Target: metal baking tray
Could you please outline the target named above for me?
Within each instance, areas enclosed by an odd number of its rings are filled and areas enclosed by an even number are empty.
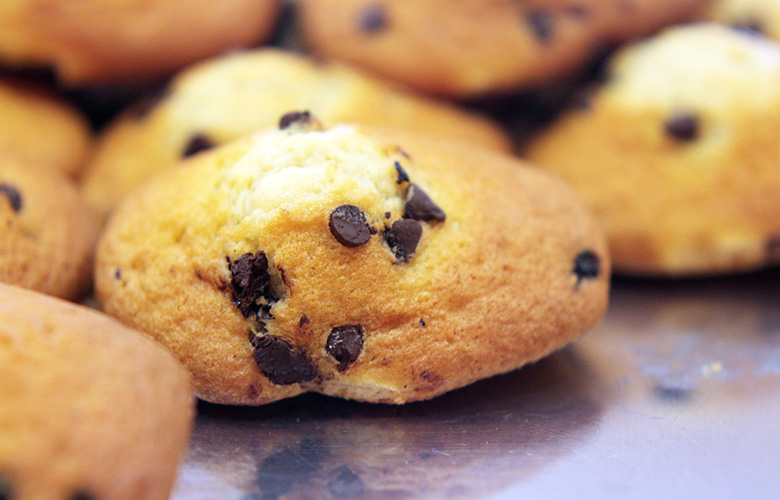
[[[370,405],[309,394],[256,409],[200,404],[192,441],[173,495],[173,500],[377,499],[682,498],[778,498],[780,459],[780,268],[755,274],[704,280],[614,280],[609,310],[603,322],[574,344],[528,367],[474,384],[432,400],[403,406]]]

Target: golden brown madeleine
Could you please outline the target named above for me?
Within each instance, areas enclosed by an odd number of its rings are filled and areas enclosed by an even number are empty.
[[[17,0],[0,4],[0,64],[15,66],[52,66],[61,83],[72,86],[115,82],[136,82],[165,76],[195,61],[237,48],[253,46],[268,39],[277,25],[279,14],[279,2],[271,0],[102,0]]]
[[[532,0],[520,2],[513,0],[301,0],[299,8],[304,38],[313,52],[324,57],[347,61],[388,78],[428,92],[455,97],[466,97],[542,85],[556,78],[571,75],[580,70],[606,47],[648,34],[664,26],[690,18],[708,0]]]
[[[46,170],[36,165],[26,163],[15,158],[4,158],[0,153],[0,281],[33,289],[66,299],[77,300],[88,292],[91,286],[94,249],[98,228],[98,219],[83,201],[72,180],[59,172]]]
[[[327,122],[345,121],[404,128],[417,132],[462,140],[476,145],[507,151],[511,148],[508,134],[493,121],[450,104],[415,95],[342,65],[318,62],[301,55],[276,49],[260,49],[230,55],[203,63],[188,69],[179,75],[159,102],[137,107],[115,121],[102,136],[89,166],[84,186],[87,200],[102,213],[107,213],[123,195],[158,172],[183,158],[258,130],[276,126],[279,116],[291,110],[308,109]]]
[[[188,440],[193,414],[193,400],[187,373],[164,348],[99,312],[21,288],[0,284],[0,496],[5,499],[72,499],[163,500],[168,498]]]
[[[0,79],[0,156],[15,156],[25,161],[39,165],[45,168],[61,172],[72,177],[78,177],[86,162],[92,143],[92,133],[88,122],[77,109],[41,88],[20,82]]]
[[[714,24],[673,28],[644,43],[623,50],[611,64],[611,76],[604,87],[595,91],[588,105],[559,119],[530,146],[528,157],[574,186],[594,211],[609,238],[615,271],[620,273],[671,275],[702,275],[755,269],[780,262],[780,77],[780,45]]]
[[[282,129],[257,134],[194,157],[155,178],[123,202],[111,218],[97,250],[96,293],[104,310],[169,346],[192,373],[197,394],[207,401],[231,404],[262,404],[310,391],[370,402],[400,403],[426,399],[492,375],[510,371],[566,345],[600,320],[606,308],[610,267],[604,236],[570,189],[507,155],[439,139],[395,131],[371,137],[355,126],[341,125],[323,129],[309,113],[293,113],[282,118]]]

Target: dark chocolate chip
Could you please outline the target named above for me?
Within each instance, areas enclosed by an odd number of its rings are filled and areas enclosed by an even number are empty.
[[[330,215],[329,224],[330,232],[338,242],[347,247],[357,247],[363,245],[369,241],[372,233],[369,225],[363,212],[357,207],[353,205],[341,205],[333,210]]]
[[[421,318],[419,321],[420,326],[425,327],[426,325],[426,324],[425,320]]]
[[[425,371],[421,373],[421,377],[424,379],[428,379],[430,376],[429,372],[427,371]]]
[[[10,480],[4,476],[0,474],[0,500],[14,500],[14,495]]]
[[[310,362],[303,351],[296,349],[286,341],[277,337],[266,335],[255,338],[252,343],[254,347],[254,358],[258,366],[263,373],[273,384],[286,385],[313,380],[316,376],[316,369]]]
[[[8,199],[9,203],[14,211],[18,213],[21,209],[23,205],[23,200],[21,194],[18,189],[14,186],[6,183],[0,183],[0,195],[4,196]]]
[[[257,312],[261,309],[257,303],[258,299],[268,295],[268,286],[270,282],[270,276],[268,272],[268,262],[264,253],[260,251],[255,254],[246,253],[233,262],[228,263],[231,274],[231,282],[233,301],[245,317],[249,317],[252,312]]]
[[[364,481],[353,471],[344,464],[333,471],[334,478],[328,484],[328,489],[335,498],[345,498],[362,495],[366,489]]]
[[[396,184],[402,184],[410,181],[408,174],[399,162],[395,162],[394,165],[397,172],[397,177]]]
[[[573,271],[577,278],[577,286],[583,279],[593,279],[599,276],[600,272],[600,258],[596,253],[590,250],[586,250],[579,253],[575,258]]]
[[[280,118],[279,123],[279,129],[282,130],[289,128],[293,124],[298,124],[305,125],[311,122],[312,118],[310,111],[294,111],[285,114]]]
[[[765,35],[765,29],[763,25],[758,20],[754,19],[746,19],[734,23],[731,25],[734,30],[750,35],[755,36],[761,36]]]
[[[394,255],[398,262],[408,262],[411,258],[415,251],[422,235],[422,227],[418,221],[411,219],[401,219],[394,222],[391,227],[385,230],[384,237]]]
[[[345,371],[349,364],[353,363],[358,358],[363,346],[363,334],[364,328],[360,325],[346,325],[333,328],[327,339],[326,346],[326,351],[335,359],[339,362],[338,369],[341,372]]]
[[[298,326],[301,328],[308,324],[310,321],[308,317],[305,314],[300,317],[300,318]]]
[[[384,215],[386,219],[389,219],[391,216],[392,215],[391,212],[385,212]]]
[[[191,137],[185,146],[182,152],[182,158],[187,158],[203,151],[210,149],[215,146],[215,145],[209,137],[199,132]]]
[[[406,195],[406,202],[404,208],[404,218],[408,218],[416,220],[429,221],[434,221],[443,222],[446,218],[445,212],[418,186],[411,184],[408,189]]]
[[[531,29],[534,36],[539,42],[544,43],[549,42],[552,36],[553,26],[553,17],[549,12],[541,10],[532,10],[527,13],[525,19]]]
[[[664,125],[666,133],[678,140],[683,141],[693,141],[698,137],[699,131],[699,119],[697,115],[686,112],[681,112],[672,116]]]
[[[115,279],[120,280],[122,276],[122,273],[120,268],[117,268],[115,271]]]
[[[367,6],[360,12],[358,19],[360,29],[364,32],[373,34],[384,30],[388,25],[387,13],[384,5],[380,3],[375,3]]]

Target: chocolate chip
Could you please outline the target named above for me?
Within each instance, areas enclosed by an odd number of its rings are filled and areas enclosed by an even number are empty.
[[[360,12],[358,20],[360,28],[364,32],[373,34],[384,30],[388,24],[387,15],[385,6],[379,3],[375,3],[367,6]]]
[[[735,30],[749,35],[756,36],[762,36],[766,34],[765,29],[761,22],[755,19],[746,19],[741,21],[733,23],[731,26]]]
[[[397,177],[396,184],[402,184],[410,181],[409,177],[407,173],[400,163],[396,161],[394,164],[397,173]]]
[[[371,236],[371,228],[368,223],[364,214],[359,208],[353,205],[341,205],[333,210],[330,215],[329,224],[330,232],[338,242],[347,247],[358,247],[368,242]]]
[[[553,16],[548,12],[540,10],[532,10],[526,14],[525,20],[531,29],[534,36],[539,42],[544,43],[549,42],[551,38],[553,29]]]
[[[420,326],[425,327],[426,325],[426,324],[425,320],[421,318],[419,321]]]
[[[268,295],[268,288],[270,281],[270,276],[268,272],[268,260],[263,252],[259,250],[256,254],[246,253],[233,262],[228,263],[231,274],[231,282],[233,301],[245,317],[249,317],[252,312],[258,313],[261,307],[256,303],[260,298]]]
[[[406,202],[404,208],[404,218],[408,218],[416,220],[443,222],[446,218],[445,212],[437,205],[430,198],[423,190],[414,184],[410,184],[406,194]]]
[[[288,129],[292,124],[298,124],[305,125],[310,123],[312,119],[312,114],[308,111],[295,111],[284,114],[280,119],[278,125],[280,130]]]
[[[115,270],[115,279],[120,280],[121,280],[122,274],[120,267]]]
[[[385,230],[384,235],[385,240],[396,258],[398,262],[404,263],[410,260],[416,249],[422,235],[422,226],[416,220],[410,219],[401,219],[394,222],[391,227]]]
[[[6,183],[0,183],[0,195],[4,195],[8,200],[11,207],[17,214],[21,210],[23,203],[22,197],[20,192],[16,187]]]
[[[335,476],[328,484],[328,489],[335,498],[345,498],[362,495],[366,489],[364,481],[353,471],[344,464],[332,472]]]
[[[386,219],[389,219],[391,216],[392,215],[391,212],[385,212],[384,215]]]
[[[672,116],[664,125],[666,133],[678,140],[683,141],[690,141],[694,140],[698,137],[699,129],[699,120],[696,114],[685,112],[681,112]]]
[[[596,253],[590,250],[586,250],[579,253],[575,258],[573,271],[577,278],[577,285],[579,286],[580,282],[585,279],[593,279],[599,276],[600,272],[600,258]]]
[[[308,324],[310,321],[308,317],[305,314],[300,317],[298,326],[301,328]]]
[[[363,334],[364,330],[361,325],[345,325],[333,328],[326,342],[326,351],[335,359],[339,362],[338,369],[341,372],[345,371],[349,364],[353,363],[358,358],[363,346]]]
[[[187,158],[203,151],[210,149],[215,146],[215,145],[209,137],[199,132],[191,137],[185,146],[182,152],[182,158]]]
[[[258,366],[263,373],[273,384],[286,385],[313,380],[316,376],[316,368],[310,363],[304,351],[296,349],[286,341],[280,338],[268,335],[264,335],[253,339],[254,358]]]

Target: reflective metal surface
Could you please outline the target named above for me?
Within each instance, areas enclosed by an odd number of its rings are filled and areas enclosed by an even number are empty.
[[[661,498],[778,498],[780,492],[780,293],[780,269],[755,275],[702,281],[616,281],[609,311],[603,323],[574,345],[534,365],[425,402],[401,407],[377,406],[308,395],[261,408],[231,408],[201,404],[191,446],[174,495],[174,500],[245,500],[354,498],[358,499]]]

